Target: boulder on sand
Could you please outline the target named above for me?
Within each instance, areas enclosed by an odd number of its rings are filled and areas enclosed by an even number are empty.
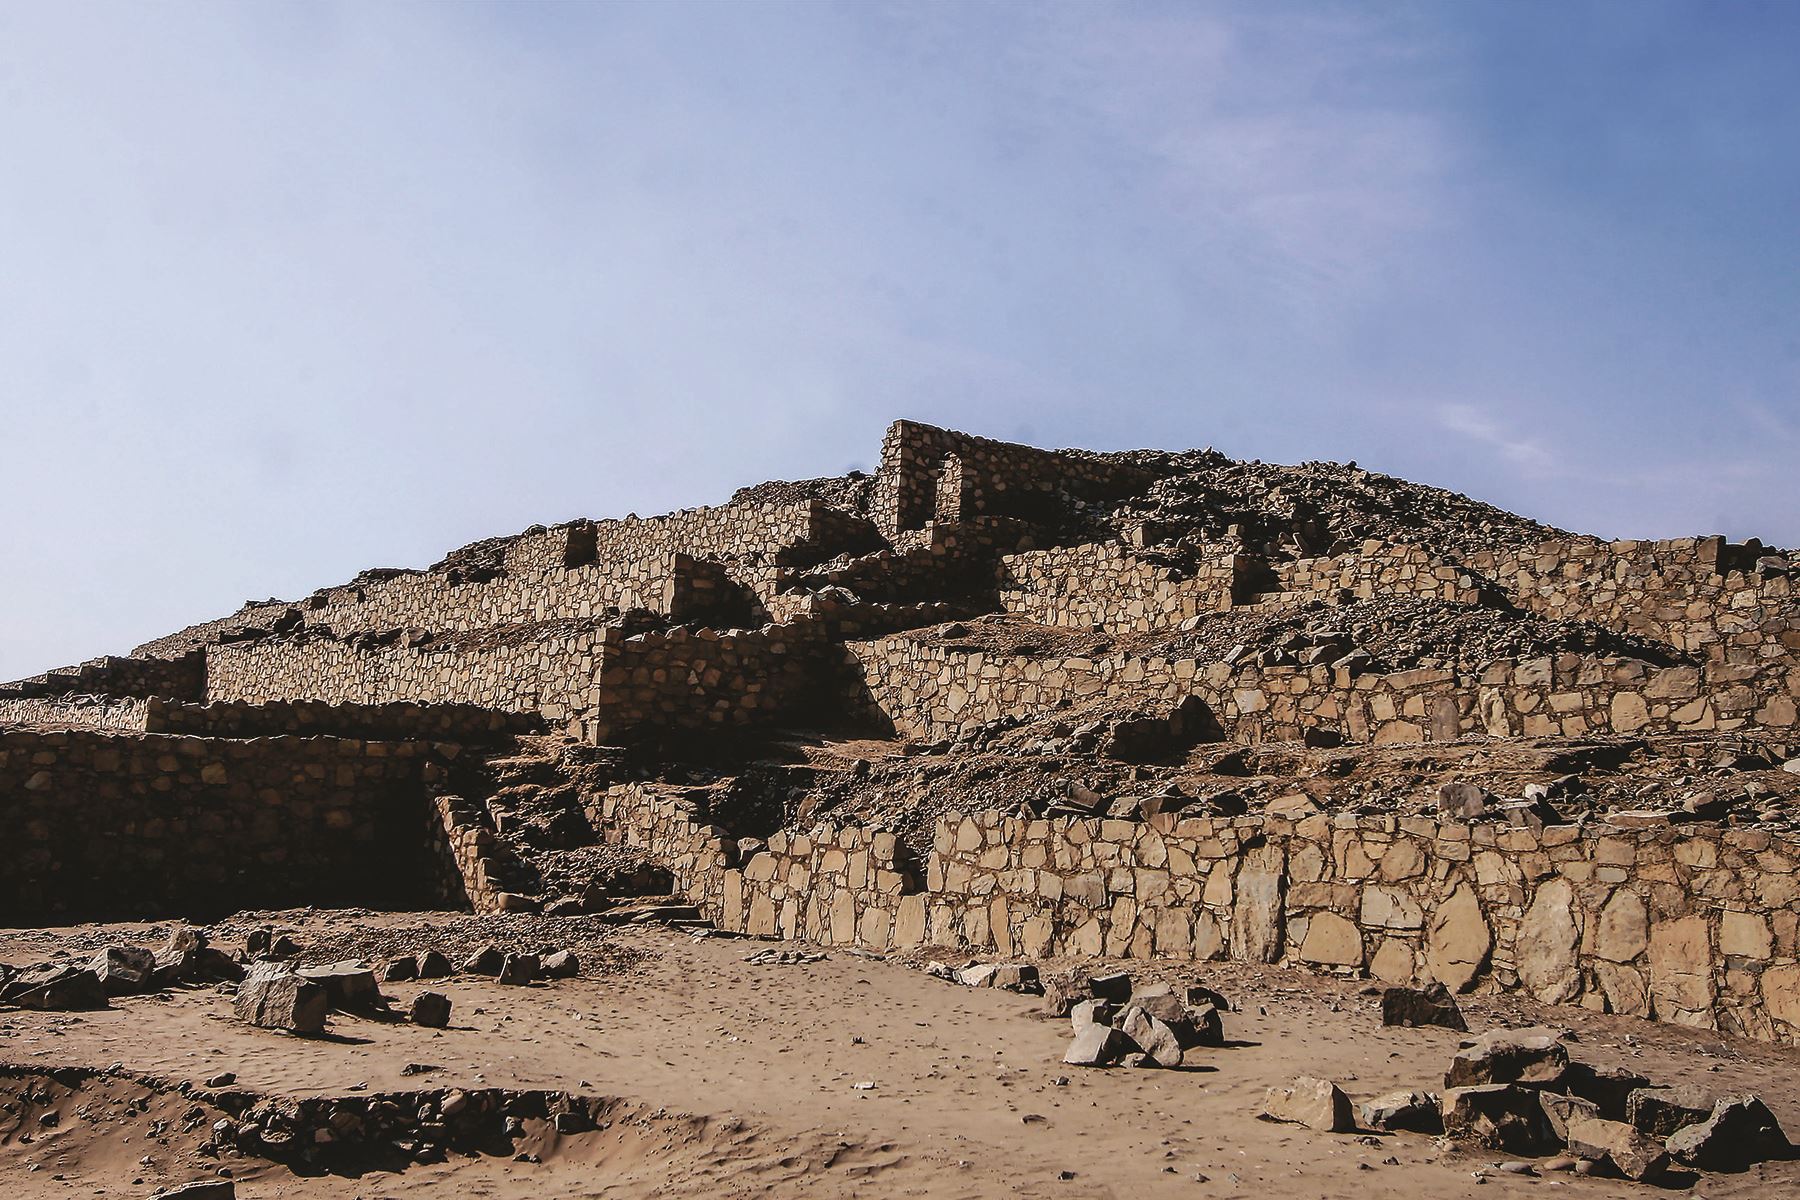
[[[1126,1055],[1138,1052],[1127,1035],[1109,1025],[1089,1024],[1078,1030],[1063,1060],[1066,1064],[1096,1067],[1112,1066],[1123,1060]]]
[[[1432,1093],[1421,1091],[1401,1091],[1380,1096],[1361,1105],[1359,1111],[1362,1122],[1369,1128],[1387,1132],[1402,1131],[1435,1134],[1442,1132],[1442,1118],[1439,1098]]]
[[[1610,1164],[1619,1174],[1634,1181],[1655,1182],[1665,1175],[1670,1163],[1669,1155],[1660,1141],[1623,1122],[1578,1117],[1568,1121],[1567,1147],[1574,1157],[1590,1162]]]
[[[1184,1056],[1182,1046],[1174,1031],[1164,1022],[1137,1005],[1131,1005],[1121,1016],[1118,1023],[1119,1030],[1133,1042],[1145,1057],[1147,1065],[1169,1068],[1181,1066]]]
[[[1445,1078],[1446,1088],[1465,1088],[1496,1084],[1520,1084],[1529,1086],[1550,1087],[1559,1083],[1568,1064],[1567,1050],[1556,1032],[1540,1028],[1515,1030],[1498,1030],[1467,1041],[1455,1056]]]
[[[25,1008],[59,1011],[107,1008],[107,994],[99,978],[92,969],[71,964],[59,964],[26,969],[11,977],[0,990],[0,1001]]]
[[[1334,1084],[1326,1080],[1301,1076],[1285,1087],[1272,1087],[1267,1090],[1258,1115],[1265,1120],[1297,1123],[1322,1132],[1349,1132],[1355,1129],[1355,1112],[1346,1094]]]
[[[448,1026],[451,1009],[451,1001],[441,993],[430,991],[422,991],[415,996],[410,1007],[410,1018],[413,1023],[421,1026],[440,1029]]]
[[[1522,1156],[1538,1156],[1556,1152],[1563,1144],[1541,1102],[1538,1089],[1507,1083],[1448,1088],[1442,1095],[1443,1129],[1448,1136],[1473,1140],[1484,1146]]]
[[[147,949],[127,946],[109,946],[97,952],[86,967],[93,972],[108,995],[121,995],[145,991],[151,986],[156,968],[155,955]]]
[[[1775,1116],[1759,1098],[1751,1093],[1721,1098],[1705,1121],[1682,1128],[1667,1139],[1666,1147],[1676,1159],[1688,1165],[1707,1170],[1742,1170],[1757,1162],[1789,1155],[1793,1150]]]
[[[259,1027],[282,1030],[304,1035],[315,1035],[323,1032],[330,1005],[329,994],[323,985],[303,976],[283,962],[253,965],[240,985],[234,1003],[234,1011],[239,1018]]]

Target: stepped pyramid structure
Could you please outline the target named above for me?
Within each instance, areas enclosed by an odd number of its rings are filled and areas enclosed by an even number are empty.
[[[901,420],[886,432],[878,472],[747,488],[725,504],[641,519],[583,520],[474,544],[423,570],[375,570],[297,600],[259,602],[115,656],[0,687],[0,810],[15,835],[0,900],[16,922],[312,904],[586,912],[649,894],[728,930],[874,948],[941,946],[1022,955],[1227,958],[1529,996],[1800,1043],[1800,562],[1777,549],[1715,537],[1615,543],[1561,532],[1454,494],[1343,465],[1270,466],[1213,453],[1045,451]]]

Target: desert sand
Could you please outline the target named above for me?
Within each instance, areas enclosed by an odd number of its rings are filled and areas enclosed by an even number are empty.
[[[124,1077],[86,1081],[73,1090],[39,1082],[41,1104],[18,1109],[20,1077],[8,1078],[0,1157],[10,1189],[19,1195],[137,1197],[228,1169],[241,1197],[870,1196],[1116,1198],[1136,1197],[1483,1197],[1565,1190],[1589,1196],[1646,1195],[1645,1184],[1559,1174],[1520,1176],[1497,1169],[1501,1156],[1412,1134],[1326,1134],[1256,1118],[1263,1090],[1304,1073],[1337,1081],[1356,1101],[1401,1088],[1437,1088],[1461,1035],[1441,1028],[1384,1028],[1368,984],[1235,964],[1122,964],[1138,979],[1208,983],[1232,999],[1224,1048],[1195,1051],[1178,1071],[1064,1066],[1069,1022],[1046,1016],[1042,998],[946,983],[907,961],[834,948],[812,963],[747,963],[766,943],[649,927],[623,929],[581,949],[607,972],[522,988],[472,976],[382,985],[399,1009],[428,985],[452,998],[451,1028],[441,1031],[334,1012],[327,1037],[304,1039],[234,1021],[229,997],[209,987],[122,998],[101,1012],[0,1014],[0,1061],[18,1067],[116,1066],[176,1083],[235,1073],[238,1087],[272,1095],[316,1096],[448,1087],[552,1088],[612,1099],[601,1130],[564,1136],[537,1122],[512,1150],[539,1160],[459,1155],[393,1172],[306,1175],[252,1156],[196,1154],[207,1128],[178,1132],[192,1101],[164,1092],[138,1112],[125,1102],[151,1093]],[[1544,1023],[1573,1030],[1581,1057],[1723,1092],[1756,1091],[1791,1131],[1800,1130],[1800,1051],[1499,996],[1464,998],[1471,1030]],[[0,958],[37,958],[104,940],[154,941],[154,929],[140,925],[25,931],[0,936]],[[1690,1194],[1716,1198],[1800,1194],[1800,1161],[1699,1177]],[[431,917],[297,912],[277,916],[304,945]],[[53,1127],[35,1119],[46,1107],[59,1112]]]

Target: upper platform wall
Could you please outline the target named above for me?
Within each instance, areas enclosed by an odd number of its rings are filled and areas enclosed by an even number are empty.
[[[758,576],[777,566],[805,566],[843,552],[873,549],[881,541],[868,521],[813,499],[788,504],[733,504],[684,510],[659,517],[577,522],[523,534],[506,548],[502,571],[491,579],[458,581],[444,572],[413,572],[325,589],[302,601],[251,605],[229,618],[203,623],[137,648],[138,655],[165,658],[274,624],[293,610],[307,626],[329,628],[340,634],[412,627],[455,633],[508,624],[595,618],[609,608],[643,608],[679,618],[707,617],[749,595],[730,578],[740,563],[746,576]],[[738,624],[754,614],[733,612]]]
[[[892,537],[933,520],[958,521],[984,515],[1032,517],[1058,490],[1098,498],[1123,495],[1149,484],[1156,476],[1142,469],[1083,456],[991,440],[902,419],[886,430],[872,503],[872,517],[883,534]]]

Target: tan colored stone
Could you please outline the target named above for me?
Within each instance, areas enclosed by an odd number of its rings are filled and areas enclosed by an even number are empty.
[[[1553,879],[1541,887],[1521,922],[1515,941],[1515,963],[1521,982],[1529,994],[1543,1003],[1566,1003],[1581,991],[1581,978],[1577,963],[1577,949],[1580,938],[1579,916],[1573,888],[1565,879]]]
[[[1629,1016],[1646,1017],[1650,1015],[1649,996],[1644,972],[1635,967],[1622,965],[1607,961],[1599,961],[1594,964],[1594,972],[1608,1011]]]
[[[1488,962],[1492,947],[1492,934],[1475,893],[1467,884],[1461,884],[1433,914],[1426,947],[1425,965],[1428,977],[1444,984],[1454,992],[1468,991]]]
[[[1767,920],[1760,914],[1728,910],[1721,914],[1719,949],[1723,955],[1764,962],[1771,956],[1773,940]]]
[[[898,948],[912,948],[924,944],[926,933],[927,905],[925,893],[917,893],[902,898],[897,909],[893,935],[893,944]],[[1034,954],[1042,954],[1041,949]]]
[[[1353,923],[1336,913],[1322,912],[1312,917],[1298,955],[1302,960],[1319,965],[1359,967],[1363,964],[1363,947],[1360,932]]]
[[[1654,1013],[1657,1019],[1707,1027],[1714,1025],[1712,1010],[1714,993],[1710,936],[1706,917],[1692,916],[1654,924],[1651,928],[1649,942],[1650,988]]]
[[[1392,984],[1408,984],[1413,982],[1415,977],[1414,956],[1412,948],[1404,941],[1391,937],[1383,940],[1370,962],[1370,972],[1376,978]]]
[[[1274,873],[1245,869],[1238,871],[1235,888],[1236,900],[1231,925],[1231,957],[1238,961],[1272,963],[1279,961],[1282,947],[1283,923],[1282,878]]]
[[[1788,964],[1769,968],[1761,975],[1761,985],[1766,1011],[1772,1019],[1785,1023],[1796,1031],[1800,1031],[1800,965]]]
[[[1647,950],[1649,924],[1647,910],[1642,897],[1627,888],[1619,888],[1608,901],[1601,914],[1594,942],[1594,952],[1598,957],[1614,963],[1631,963]]]

